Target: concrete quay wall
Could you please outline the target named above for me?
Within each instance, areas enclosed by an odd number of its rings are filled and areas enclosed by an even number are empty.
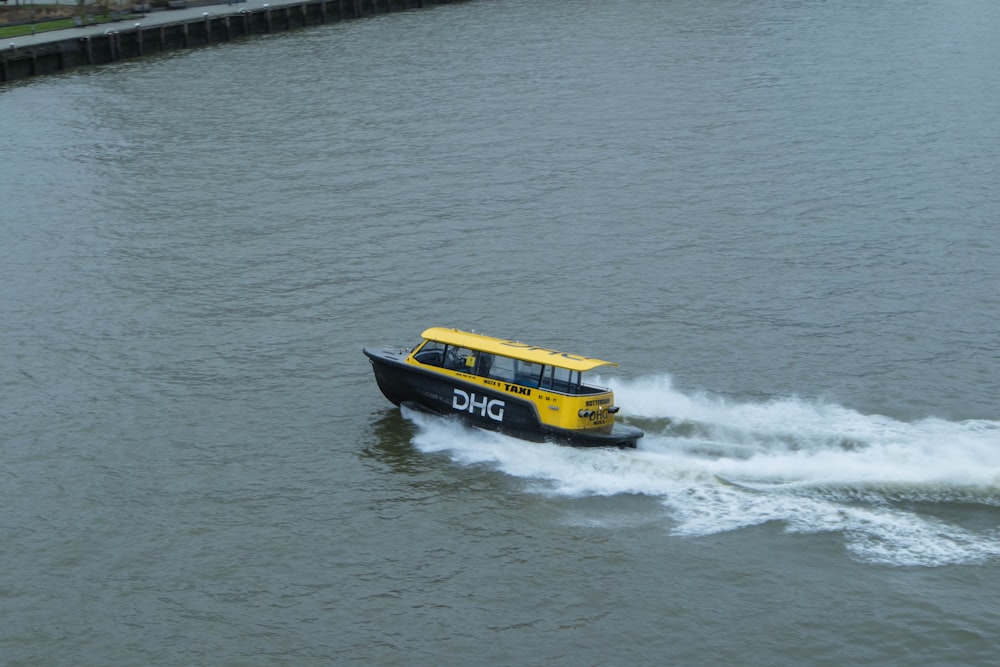
[[[463,0],[306,0],[286,2],[279,1],[250,7],[247,3],[204,6],[174,12],[170,10],[150,14],[142,18],[102,24],[88,30],[68,29],[0,43],[0,83],[58,72],[77,67],[105,64],[180,49],[185,49],[326,23],[458,2]]]

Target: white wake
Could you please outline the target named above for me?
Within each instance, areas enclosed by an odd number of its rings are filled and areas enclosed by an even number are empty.
[[[687,395],[674,389],[667,375],[611,383],[618,404],[628,408],[625,418],[648,432],[634,451],[580,449],[527,442],[462,426],[453,421],[410,412],[404,413],[419,427],[413,443],[423,451],[445,452],[460,464],[489,463],[506,474],[540,482],[532,486],[537,492],[574,496],[641,494],[659,498],[672,517],[671,530],[679,535],[706,535],[776,521],[789,533],[837,532],[844,536],[845,546],[858,560],[884,564],[929,566],[992,561],[1000,557],[1000,422],[927,420],[909,423],[860,413],[839,406],[795,399],[743,404],[705,395]],[[962,517],[974,513],[976,528],[962,527]]]

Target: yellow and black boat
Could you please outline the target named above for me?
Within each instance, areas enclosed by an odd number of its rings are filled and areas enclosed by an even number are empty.
[[[579,446],[634,447],[644,434],[641,430],[615,421],[619,409],[610,390],[583,382],[583,373],[614,363],[561,352],[527,344],[454,329],[436,327],[423,331],[423,340],[411,350],[394,348],[363,349],[372,364],[376,380],[381,391],[393,404],[408,404],[438,414],[455,415],[479,427],[505,432],[527,440],[560,442]]]

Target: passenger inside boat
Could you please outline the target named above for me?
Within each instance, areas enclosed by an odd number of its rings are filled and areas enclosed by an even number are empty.
[[[475,368],[476,356],[475,352],[467,348],[448,346],[444,356],[444,368],[450,370],[468,373],[473,373]]]

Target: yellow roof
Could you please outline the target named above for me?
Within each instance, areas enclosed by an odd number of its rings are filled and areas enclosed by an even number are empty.
[[[606,365],[617,366],[615,363],[561,352],[518,342],[442,327],[432,327],[422,333],[423,338],[457,346],[465,347],[475,350],[511,357],[536,363],[551,365],[576,371],[587,371],[597,367]]]

